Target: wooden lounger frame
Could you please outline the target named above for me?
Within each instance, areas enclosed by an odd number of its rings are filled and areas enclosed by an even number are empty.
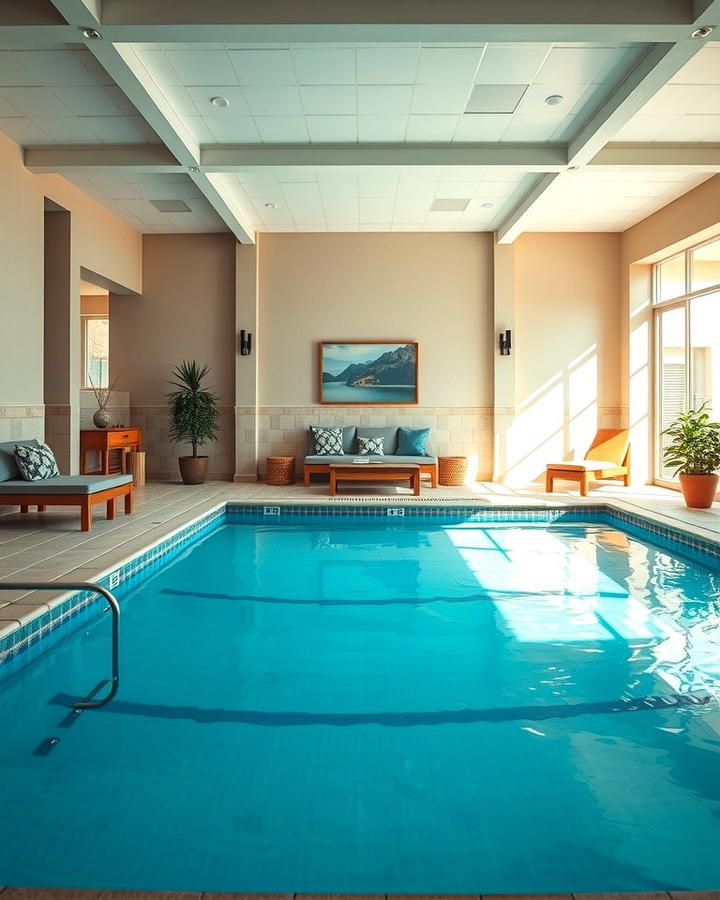
[[[134,506],[133,483],[129,483],[88,494],[59,493],[6,494],[1,493],[2,484],[0,482],[0,505],[20,505],[20,513],[28,513],[31,506],[36,506],[39,512],[44,512],[47,506],[80,506],[81,526],[81,531],[90,531],[92,524],[92,507],[100,503],[106,503],[106,517],[109,521],[115,518],[117,497],[124,496],[124,511],[127,515],[132,514]]]

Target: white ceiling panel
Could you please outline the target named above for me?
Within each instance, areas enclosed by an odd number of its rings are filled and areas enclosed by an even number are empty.
[[[365,85],[374,84],[410,84],[414,83],[418,65],[419,47],[403,48],[380,46],[372,47],[358,48],[356,52],[357,78],[357,83]]]
[[[304,117],[300,116],[259,116],[254,119],[261,139],[264,143],[306,143],[310,140]]]
[[[250,86],[244,88],[244,96],[252,114],[258,116],[289,116],[302,115],[303,111],[300,101],[299,91],[297,86]]]
[[[441,84],[452,83],[467,84],[473,82],[484,51],[484,45],[476,48],[452,47],[423,47],[420,51],[418,66],[415,81],[419,84]]]
[[[182,84],[198,86],[207,85],[231,85],[239,83],[237,76],[227,52],[223,50],[210,51],[206,50],[171,50],[166,53],[167,58],[180,77]]]
[[[58,49],[47,50],[20,51],[16,55],[21,64],[37,78],[39,82],[47,86],[90,86],[98,84],[112,84],[111,79],[97,65],[91,54],[86,50],[74,50]]]
[[[372,143],[377,142],[404,142],[407,128],[407,116],[377,115],[358,115],[358,142]]]
[[[340,115],[306,115],[305,120],[311,143],[353,143],[358,140],[357,123],[357,117],[350,115],[346,116]]]
[[[410,110],[411,114],[459,114],[465,111],[471,91],[471,86],[467,84],[453,84],[444,85],[422,84],[416,85],[413,92]]]
[[[2,86],[0,90],[0,97],[16,109],[24,116],[31,119],[40,116],[72,116],[71,110],[61,101],[59,97],[48,88],[43,86],[12,86],[8,87]]]
[[[187,93],[194,107],[202,116],[215,118],[242,116],[251,114],[242,89],[238,86],[214,85],[210,86],[188,87]],[[215,106],[211,101],[217,96],[221,96],[228,101],[228,106],[224,107]],[[181,92],[176,90],[175,97]],[[175,107],[176,111],[180,112],[179,108]],[[189,114],[196,115],[197,111]]]
[[[459,115],[410,115],[406,135],[407,142],[449,142],[453,140],[459,121]]]
[[[296,83],[296,77],[292,57],[289,50],[283,49],[257,49],[255,50],[229,50],[228,54],[239,83],[246,85],[262,86],[267,85],[287,85]]]
[[[356,86],[344,85],[312,85],[300,87],[300,94],[303,111],[307,115],[354,115],[356,111]]]
[[[491,84],[531,84],[549,52],[551,45],[489,45],[486,49],[474,80],[478,83]]]
[[[351,85],[356,83],[355,54],[354,48],[329,48],[325,47],[303,48],[295,47],[292,53],[294,68],[298,83],[302,85]]]

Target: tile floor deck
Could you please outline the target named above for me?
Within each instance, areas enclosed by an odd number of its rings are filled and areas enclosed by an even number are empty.
[[[603,502],[637,514],[649,516],[671,527],[682,528],[704,538],[720,542],[720,504],[709,510],[687,510],[679,493],[658,487],[625,488],[608,484],[597,487],[585,500],[574,490],[547,495],[536,484],[523,491],[494,483],[477,483],[460,487],[423,488],[419,499],[412,496],[408,488],[388,486],[356,486],[331,499],[326,483],[277,487],[259,483],[237,484],[213,482],[200,486],[186,486],[174,483],[150,483],[136,494],[136,512],[129,517],[120,512],[115,520],[107,521],[99,514],[90,533],[79,532],[79,520],[75,509],[51,507],[44,513],[10,513],[0,516],[0,581],[91,581],[197,517],[228,501],[261,504],[316,503],[328,505],[389,502],[414,505],[424,502],[446,505],[511,506],[521,505],[556,506]],[[59,602],[63,592],[0,592],[0,636],[7,634]]]

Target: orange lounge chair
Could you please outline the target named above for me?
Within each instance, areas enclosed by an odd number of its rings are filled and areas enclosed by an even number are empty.
[[[625,429],[601,429],[597,433],[584,458],[580,460],[548,464],[546,471],[546,492],[553,493],[553,483],[556,478],[580,482],[580,495],[587,496],[590,480],[597,480],[622,478],[624,485],[629,486],[630,470],[630,454],[629,431]]]

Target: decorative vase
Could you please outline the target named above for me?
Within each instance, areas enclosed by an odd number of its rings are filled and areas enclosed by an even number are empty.
[[[96,427],[103,429],[108,427],[111,423],[111,416],[106,408],[100,408],[93,414],[93,421]]]
[[[179,458],[179,465],[181,477],[184,484],[188,485],[203,484],[206,480],[208,465],[208,456],[185,456]]]
[[[719,476],[714,474],[698,475],[680,474],[679,478],[682,491],[687,507],[701,509],[711,508],[718,488]]]

